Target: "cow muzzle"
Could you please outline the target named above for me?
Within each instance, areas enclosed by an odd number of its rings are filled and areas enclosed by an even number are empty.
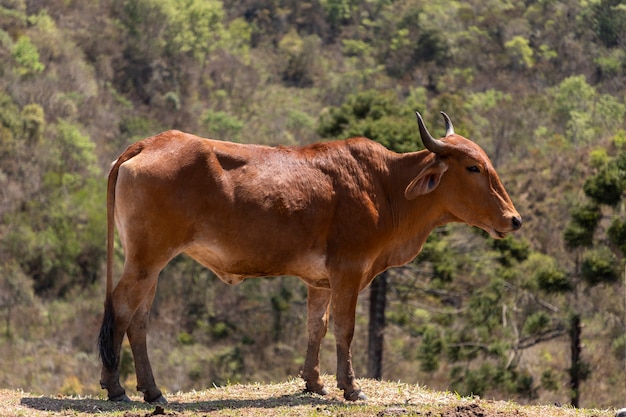
[[[499,239],[506,238],[507,234],[518,230],[522,227],[523,222],[521,217],[518,213],[510,218],[509,226],[501,230],[491,227],[485,229],[493,239]]]

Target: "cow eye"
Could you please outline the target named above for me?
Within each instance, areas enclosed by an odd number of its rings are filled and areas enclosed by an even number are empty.
[[[470,166],[466,168],[469,172],[476,173],[480,173],[480,169],[479,167],[474,165],[475,166]]]

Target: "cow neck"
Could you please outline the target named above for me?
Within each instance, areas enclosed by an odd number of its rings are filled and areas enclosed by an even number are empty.
[[[441,206],[438,189],[430,193],[411,200],[407,200],[404,193],[407,186],[420,172],[429,159],[435,156],[429,151],[424,150],[420,151],[395,155],[394,161],[390,163],[390,195],[389,199],[391,207],[394,239],[394,250],[397,257],[393,263],[402,264],[412,260],[421,250],[422,246],[433,229],[454,220]]]

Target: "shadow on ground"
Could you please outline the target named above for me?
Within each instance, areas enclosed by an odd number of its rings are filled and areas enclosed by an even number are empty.
[[[84,398],[25,397],[20,400],[21,405],[37,410],[53,412],[72,411],[83,413],[99,414],[103,412],[124,411],[130,411],[129,416],[166,415],[170,413],[198,412],[205,413],[227,409],[267,409],[294,406],[326,407],[331,406],[354,406],[355,404],[345,402],[337,398],[320,396],[303,393],[298,393],[281,396],[255,399],[237,399],[179,402],[173,401],[162,407],[136,401],[128,403],[117,403],[104,400]]]

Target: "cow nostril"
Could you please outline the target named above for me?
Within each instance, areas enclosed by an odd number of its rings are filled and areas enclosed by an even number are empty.
[[[512,225],[515,230],[521,228],[522,224],[522,220],[520,216],[514,216],[512,219]]]

